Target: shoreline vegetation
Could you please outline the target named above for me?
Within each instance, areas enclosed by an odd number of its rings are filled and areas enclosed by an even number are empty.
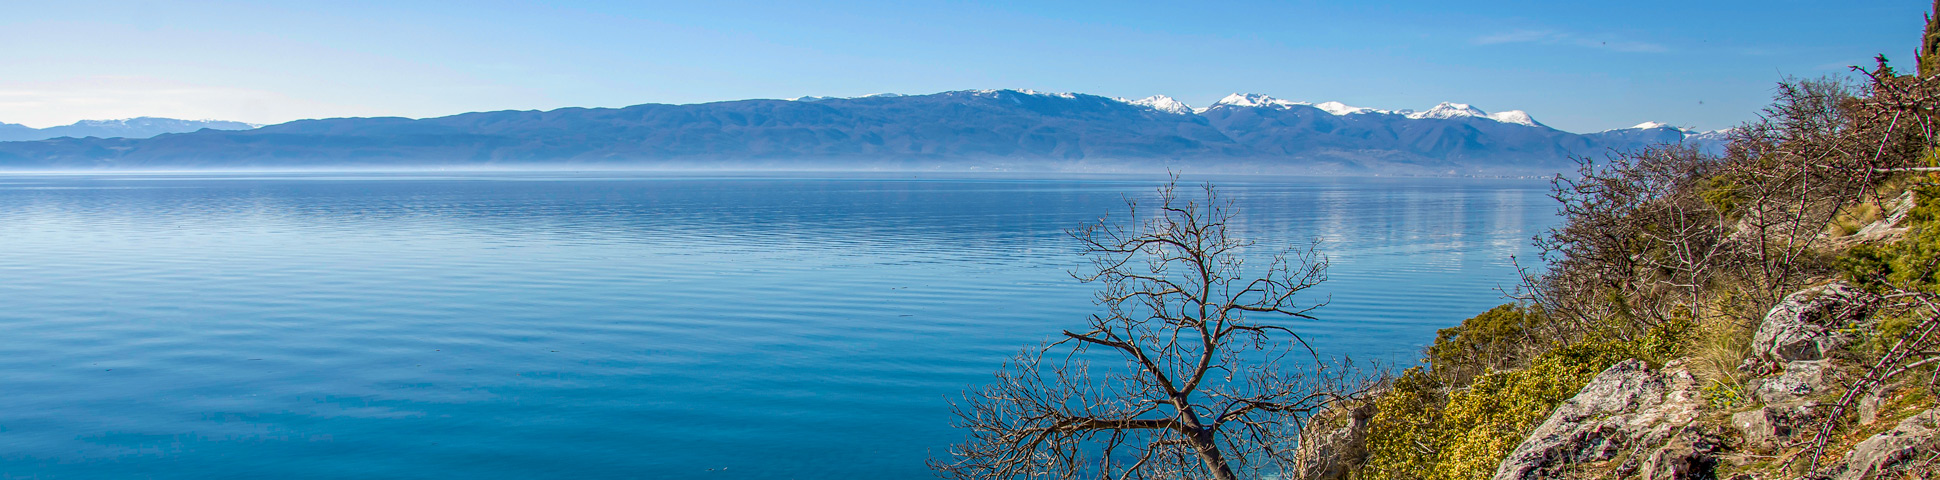
[[[1735,130],[1724,155],[1710,155],[1677,145],[1645,149],[1591,164],[1553,184],[1564,221],[1536,240],[1546,270],[1529,270],[1510,302],[1440,332],[1415,366],[1390,375],[1368,394],[1313,417],[1299,439],[1308,461],[1283,479],[1474,479],[1601,478],[1688,479],[1907,479],[1940,477],[1940,230],[1940,28],[1929,15],[1915,71],[1901,73],[1883,55],[1852,79],[1785,80],[1760,120]]]
[[[1193,247],[1225,244],[1183,241],[1145,250],[1122,250],[1156,258],[1133,285],[1100,289],[1111,316],[1093,318],[1095,330],[1069,337],[1122,351],[1123,366],[1101,361],[1105,373],[1088,373],[1089,363],[1037,370],[1040,357],[1075,361],[1054,344],[1028,351],[994,385],[969,393],[958,423],[972,438],[931,465],[951,478],[1281,478],[1302,480],[1639,479],[1923,479],[1940,477],[1940,1],[1928,17],[1914,72],[1900,72],[1882,55],[1850,78],[1785,79],[1758,120],[1731,131],[1723,153],[1670,144],[1582,159],[1575,174],[1555,177],[1561,225],[1537,236],[1540,259],[1517,259],[1523,273],[1510,302],[1440,331],[1415,366],[1362,383],[1329,375],[1325,361],[1287,381],[1237,374],[1283,357],[1259,359],[1223,351],[1231,304],[1195,279],[1247,278],[1221,268],[1180,276],[1167,262],[1239,266]],[[1269,400],[1197,392],[1169,381],[1185,371],[1195,381],[1211,368],[1237,380],[1268,380]],[[1283,415],[1264,422],[1281,430],[1223,430],[1216,420],[1254,405]],[[1159,224],[1155,232],[1203,232],[1221,221]],[[1194,208],[1167,210],[1197,221]],[[1284,400],[1324,399],[1322,407]]]

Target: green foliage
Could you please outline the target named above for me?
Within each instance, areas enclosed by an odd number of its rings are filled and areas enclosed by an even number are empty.
[[[1842,331],[1845,335],[1859,340],[1846,348],[1858,354],[1885,355],[1899,340],[1907,337],[1923,318],[1918,311],[1898,311],[1894,312],[1878,312],[1875,317],[1876,322],[1870,325],[1855,325]]]
[[[1464,388],[1449,389],[1419,367],[1411,368],[1393,382],[1390,391],[1377,400],[1375,416],[1371,419],[1368,439],[1369,459],[1361,471],[1361,478],[1450,480],[1489,478],[1502,460],[1559,404],[1575,395],[1594,375],[1627,358],[1660,361],[1674,354],[1684,327],[1667,326],[1654,329],[1642,340],[1631,342],[1584,342],[1553,349],[1534,358],[1525,369],[1485,372]]]
[[[1632,351],[1624,345],[1608,343],[1585,343],[1554,350],[1540,357],[1526,369],[1494,373],[1480,377],[1470,389],[1453,395],[1443,413],[1443,422],[1447,427],[1447,443],[1436,463],[1437,478],[1454,479],[1488,478],[1500,463],[1532,429],[1543,421],[1556,406],[1572,397],[1594,376],[1610,366],[1631,356]]]
[[[1654,364],[1660,364],[1683,353],[1684,345],[1694,326],[1690,321],[1681,320],[1663,323],[1650,329],[1643,337],[1628,343],[1613,344],[1622,347],[1631,357],[1648,361]]]
[[[1879,167],[1940,166],[1940,149],[1929,129],[1910,134],[1899,114],[1910,113],[1926,126],[1935,120],[1932,98],[1940,83],[1895,76],[1882,57],[1870,90],[1835,79],[1784,83],[1762,121],[1741,128],[1723,158],[1675,150],[1648,151],[1600,164],[1585,163],[1578,177],[1557,180],[1556,198],[1563,203],[1564,224],[1539,240],[1549,270],[1529,285],[1536,307],[1501,305],[1440,332],[1419,366],[1404,371],[1377,398],[1367,434],[1367,461],[1358,467],[1356,479],[1446,480],[1487,478],[1529,433],[1598,373],[1631,357],[1658,364],[1675,357],[1703,382],[1702,395],[1710,409],[1729,411],[1755,404],[1740,370],[1757,320],[1780,298],[1837,270],[1869,289],[1896,287],[1940,293],[1940,185],[1940,175],[1877,175]],[[1913,188],[1916,205],[1902,224],[1911,228],[1901,241],[1888,246],[1864,245],[1840,251],[1850,241],[1827,242],[1821,233],[1846,236],[1887,215],[1883,197],[1861,198],[1867,192],[1901,192],[1902,181],[1929,186]],[[1869,351],[1883,350],[1915,326],[1914,318],[1879,314],[1879,321],[1847,333],[1872,343],[1858,345]],[[1930,21],[1922,45],[1920,71],[1929,76],[1940,69],[1940,21]],[[1888,111],[1912,103],[1917,109]]]
[[[1585,163],[1577,177],[1557,180],[1556,198],[1563,203],[1564,225],[1539,238],[1549,269],[1529,286],[1537,308],[1504,304],[1442,331],[1424,353],[1423,364],[1391,380],[1368,423],[1368,459],[1357,471],[1357,478],[1427,480],[1486,479],[1527,434],[1599,372],[1630,357],[1658,364],[1675,357],[1703,382],[1702,395],[1713,414],[1753,406],[1741,366],[1758,320],[1779,299],[1836,271],[1877,292],[1893,287],[1940,293],[1940,185],[1940,174],[1877,174],[1908,165],[1940,166],[1940,147],[1930,129],[1908,130],[1902,113],[1927,126],[1936,120],[1932,99],[1940,84],[1925,78],[1940,72],[1940,20],[1929,20],[1922,42],[1918,78],[1897,76],[1881,57],[1869,89],[1836,79],[1784,83],[1764,120],[1740,128],[1722,158],[1671,149],[1625,155],[1603,164]],[[1840,251],[1851,242],[1824,240],[1853,233],[1887,215],[1884,193],[1897,193],[1911,187],[1916,205],[1903,222],[1908,234],[1892,245],[1863,245]],[[1882,353],[1925,318],[1908,313],[1875,313],[1875,321],[1845,332],[1862,340],[1851,353]]]
[[[1751,405],[1752,400],[1747,394],[1745,384],[1722,379],[1708,381],[1700,391],[1708,407],[1712,409],[1729,411],[1742,407]]]
[[[1940,2],[1935,2],[1935,13],[1928,15],[1920,46],[1916,69],[1921,77],[1930,76],[1940,72]]]
[[[1375,415],[1369,419],[1369,435],[1366,440],[1367,460],[1361,467],[1361,478],[1390,479],[1426,478],[1436,451],[1441,442],[1441,407],[1447,400],[1441,393],[1442,385],[1420,367],[1412,367],[1389,383],[1389,390],[1375,399]]]
[[[1526,332],[1540,319],[1538,314],[1525,307],[1514,304],[1503,304],[1465,321],[1459,326],[1439,330],[1433,344],[1427,348],[1425,358],[1435,376],[1445,382],[1460,384],[1486,371],[1505,368],[1519,364],[1524,351],[1533,348]]]
[[[1698,196],[1704,202],[1720,212],[1739,212],[1739,208],[1746,200],[1743,186],[1736,179],[1733,175],[1725,174],[1708,177],[1701,181]]]
[[[1909,212],[1905,222],[1910,227],[1907,235],[1896,243],[1885,246],[1862,245],[1853,248],[1837,261],[1837,266],[1846,276],[1862,286],[1877,289],[1890,285],[1896,285],[1913,290],[1940,291],[1940,187],[1923,187],[1915,189],[1916,206]]]

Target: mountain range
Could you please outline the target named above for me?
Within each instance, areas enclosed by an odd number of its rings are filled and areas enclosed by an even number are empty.
[[[139,117],[119,120],[84,120],[68,125],[43,128],[35,128],[18,124],[0,123],[0,141],[31,141],[67,137],[82,138],[89,137],[112,138],[147,138],[162,134],[195,132],[203,129],[226,130],[244,130],[260,127],[249,123],[218,120],[186,120],[151,117]]]
[[[302,120],[245,130],[208,129],[143,138],[61,138],[0,143],[0,169],[443,167],[647,168],[1066,171],[1099,172],[1176,170],[1198,173],[1293,173],[1439,175],[1543,175],[1572,169],[1574,158],[1682,141],[1712,151],[1722,147],[1724,132],[1696,132],[1656,123],[1583,135],[1550,128],[1521,110],[1489,113],[1468,105],[1447,102],[1419,112],[1288,101],[1258,94],[1235,94],[1199,109],[1162,95],[1136,100],[1070,93],[1043,93],[1026,90],[967,90],[924,95],[875,95],[851,98],[805,97],[789,100],[746,100],[684,105],[647,104],[618,108],[564,108],[546,111],[493,111],[420,119],[390,117]]]

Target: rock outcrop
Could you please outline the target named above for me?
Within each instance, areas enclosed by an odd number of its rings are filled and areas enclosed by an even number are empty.
[[[1753,397],[1766,404],[1777,405],[1788,405],[1810,401],[1814,394],[1819,393],[1827,385],[1830,375],[1826,360],[1796,361],[1786,363],[1778,375],[1750,380],[1749,385]]]
[[[1909,229],[1902,225],[1916,204],[1916,198],[1913,191],[1908,191],[1887,205],[1888,212],[1884,218],[1866,225],[1842,242],[1846,244],[1867,243],[1889,243],[1904,235]]]
[[[1300,446],[1295,455],[1295,469],[1284,478],[1299,480],[1344,480],[1348,478],[1352,467],[1365,461],[1368,424],[1375,412],[1374,403],[1370,401],[1359,401],[1340,409],[1331,409],[1317,416],[1302,434]]]
[[[1846,283],[1836,282],[1791,293],[1769,311],[1754,333],[1749,359],[1743,369],[1749,373],[1767,375],[1749,381],[1747,385],[1751,397],[1760,403],[1758,409],[1734,413],[1730,419],[1731,426],[1742,433],[1746,447],[1759,451],[1771,452],[1823,419],[1823,410],[1816,399],[1835,387],[1837,369],[1832,367],[1834,354],[1855,340],[1846,332],[1867,318],[1873,305],[1872,295]]]
[[[1884,478],[1931,478],[1922,475],[1940,473],[1940,409],[1931,409],[1903,420],[1892,430],[1870,437],[1856,445],[1835,467],[1834,480],[1854,480]]]
[[[1623,361],[1598,374],[1572,398],[1563,403],[1499,465],[1494,480],[1529,480],[1556,477],[1571,465],[1611,460],[1628,451],[1633,459],[1648,459],[1644,464],[1619,469],[1639,471],[1648,478],[1702,478],[1709,461],[1704,455],[1712,448],[1705,440],[1684,436],[1703,406],[1697,381],[1687,370],[1670,364],[1661,371],[1653,371],[1643,362],[1635,359]]]
[[[1680,433],[1660,448],[1647,457],[1639,472],[1640,478],[1652,480],[1696,480],[1713,478],[1718,461],[1716,454],[1723,447],[1717,439],[1689,430]]]
[[[1815,404],[1806,403],[1789,405],[1767,405],[1756,409],[1733,414],[1730,418],[1731,426],[1742,433],[1745,446],[1757,451],[1769,452],[1792,440],[1794,436],[1810,432],[1810,426],[1820,419]]]
[[[1751,350],[1752,358],[1769,366],[1788,362],[1824,360],[1833,352],[1851,342],[1852,338],[1840,330],[1865,317],[1871,303],[1870,294],[1841,281],[1821,286],[1807,289],[1788,295],[1769,312],[1754,334]]]

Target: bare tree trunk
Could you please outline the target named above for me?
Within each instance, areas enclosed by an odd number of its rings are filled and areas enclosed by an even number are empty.
[[[1208,430],[1201,430],[1193,434],[1196,453],[1206,464],[1216,480],[1237,480],[1219,450],[1213,443],[1213,433]]]
[[[1220,451],[1213,429],[1205,428],[1195,412],[1184,402],[1177,402],[1181,413],[1179,417],[1184,436],[1191,445],[1195,453],[1212,474],[1215,480],[1238,480]]]

